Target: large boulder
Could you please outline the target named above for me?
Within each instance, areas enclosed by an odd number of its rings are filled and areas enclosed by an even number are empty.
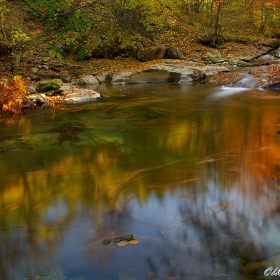
[[[157,42],[153,44],[153,43],[147,40],[145,40],[145,41],[137,43],[137,56],[138,60],[144,62],[158,59],[162,59],[165,57],[167,48],[163,45]]]
[[[42,81],[38,83],[35,87],[36,92],[43,93],[41,92],[46,92],[50,91],[57,90],[63,85],[63,81],[59,79],[51,79],[53,80]]]
[[[176,63],[168,63],[170,64],[156,65],[140,71],[129,72],[114,74],[112,79],[111,84],[128,84],[149,83],[185,83],[200,80],[206,77],[205,71],[199,68],[195,68],[184,64]]]
[[[168,47],[166,53],[166,58],[174,59],[185,60],[186,60],[185,56],[178,50],[172,47]]]

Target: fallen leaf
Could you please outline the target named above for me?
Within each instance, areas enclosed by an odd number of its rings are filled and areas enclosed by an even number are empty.
[[[126,241],[121,241],[117,243],[117,246],[122,246],[120,247],[125,246],[129,243]]]
[[[132,240],[131,240],[127,243],[134,245],[139,244],[139,241],[134,239]]]

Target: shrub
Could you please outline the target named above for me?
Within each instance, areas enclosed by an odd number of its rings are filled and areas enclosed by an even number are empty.
[[[23,107],[24,108],[33,108],[34,106],[32,102],[33,101],[28,100],[28,97],[29,93],[28,88],[27,81],[22,78],[21,76],[14,76],[11,80],[6,83],[0,82],[0,107],[2,111],[7,111],[12,114],[16,114],[22,112]]]

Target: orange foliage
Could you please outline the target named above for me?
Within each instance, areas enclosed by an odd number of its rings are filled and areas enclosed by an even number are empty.
[[[6,83],[4,83],[0,82],[0,107],[2,111],[7,111],[12,114],[16,114],[21,112],[23,108],[30,108],[34,106],[32,102],[33,101],[28,100],[28,95],[29,95],[27,83],[21,76],[15,76],[14,78]]]

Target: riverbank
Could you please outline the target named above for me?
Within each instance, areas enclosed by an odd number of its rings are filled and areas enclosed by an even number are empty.
[[[1,58],[0,71],[0,76],[2,81],[8,80],[14,76],[19,75],[27,78],[31,81],[36,81],[57,78],[61,79],[65,82],[74,82],[84,75],[100,75],[104,73],[114,74],[114,73],[138,71],[149,68],[154,65],[159,65],[164,63],[178,61],[173,59],[159,59],[143,62],[131,57],[118,57],[111,59],[101,59],[93,58],[88,60],[76,61],[69,59],[60,60],[51,57],[50,55],[32,51],[26,51],[23,53],[14,53]],[[187,49],[181,48],[177,49],[183,53],[189,66],[196,67],[203,67],[207,65],[224,66],[233,69],[239,67],[263,64],[274,59],[273,53],[264,56],[254,61],[249,60],[268,51],[271,47],[255,44],[250,44],[230,43],[224,43],[223,47],[217,50],[209,47],[198,44],[192,44],[191,48]]]
[[[66,91],[61,90],[60,94],[54,93],[47,93],[47,97],[35,95],[35,102],[41,104],[48,103],[53,104],[62,102],[68,99],[67,103],[86,102],[100,98],[100,93],[77,88],[80,86],[95,85],[114,85],[144,83],[178,83],[182,84],[197,81],[204,81],[207,76],[214,76],[213,83],[226,84],[238,81],[241,77],[234,73],[226,75],[220,73],[230,72],[240,67],[253,66],[268,65],[279,56],[279,50],[275,49],[268,45],[245,45],[234,43],[226,43],[222,49],[215,49],[196,44],[198,45],[186,54],[185,50],[183,59],[156,59],[144,62],[132,58],[118,57],[111,59],[90,59],[78,62],[67,60],[59,60],[43,54],[29,51],[22,53],[19,61],[13,57],[9,56],[4,59],[5,63],[1,64],[1,82],[6,83],[15,76],[21,76],[27,80],[30,88],[30,93],[36,93],[35,88],[36,84],[40,81],[55,79],[61,80],[61,83],[67,84]],[[278,69],[268,70],[274,79],[279,77]],[[10,107],[6,101],[1,103],[2,110]],[[263,83],[264,86],[278,81],[273,80]],[[67,91],[71,95],[67,97]],[[34,101],[34,95],[31,99]],[[6,60],[10,58],[10,62]]]

